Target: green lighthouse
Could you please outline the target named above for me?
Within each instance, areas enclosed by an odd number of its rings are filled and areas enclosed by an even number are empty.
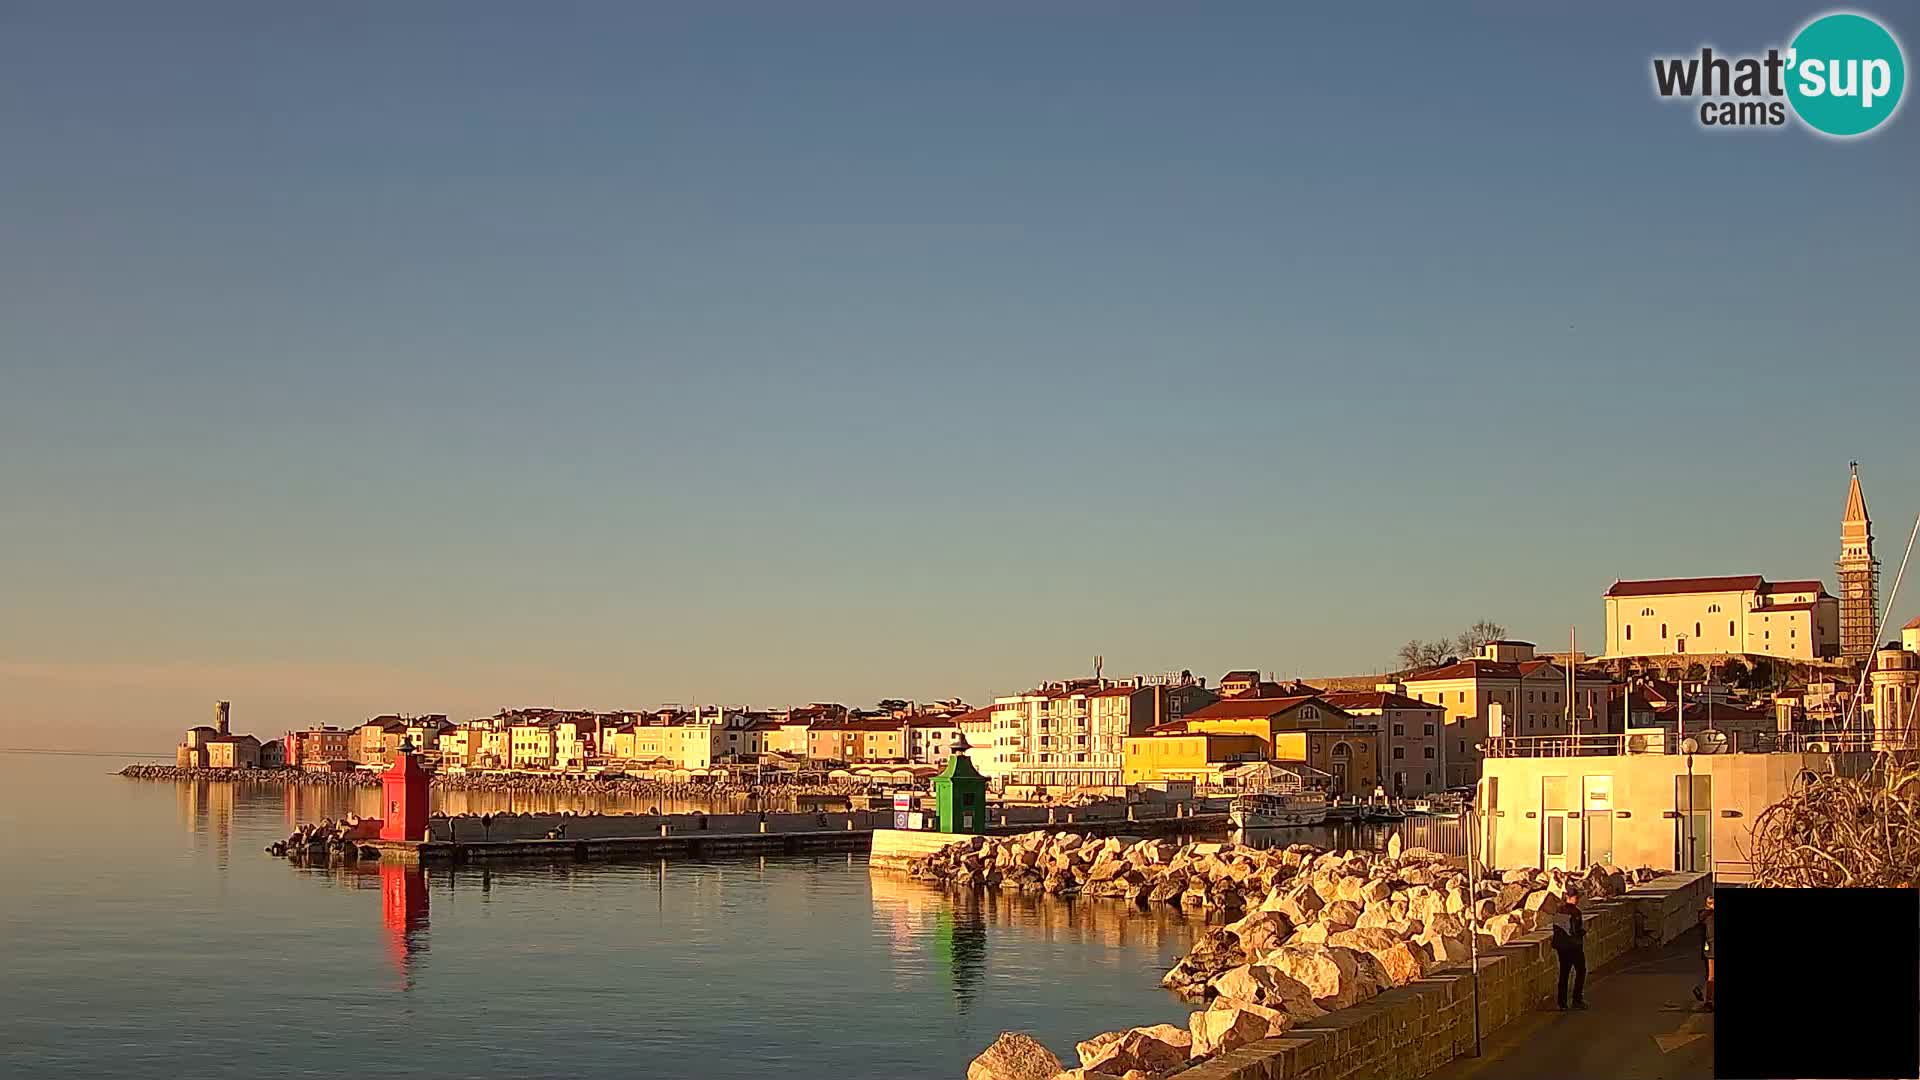
[[[986,779],[972,764],[966,753],[968,746],[964,735],[959,735],[952,746],[952,756],[945,769],[932,779],[939,829],[942,833],[983,834],[987,832]]]

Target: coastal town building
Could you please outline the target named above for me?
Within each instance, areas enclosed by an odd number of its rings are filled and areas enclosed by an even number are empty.
[[[238,769],[258,768],[263,766],[260,740],[252,734],[233,734],[230,729],[231,706],[229,701],[217,701],[214,708],[214,719],[212,725],[197,725],[186,730],[175,752],[175,766],[183,768]],[[276,765],[285,758],[277,742],[271,756]]]
[[[327,726],[287,732],[284,739],[286,766],[314,770],[330,769],[333,762],[350,762],[352,758],[352,742],[356,732]]]
[[[998,742],[994,706],[988,706],[963,714],[958,721],[962,734],[968,745],[968,757],[978,771],[997,789],[1003,784],[1008,767]]]
[[[1490,737],[1597,733],[1606,730],[1610,677],[1586,668],[1575,672],[1571,697],[1567,688],[1567,670],[1552,661],[1535,657],[1533,643],[1502,640],[1485,643],[1481,656],[1402,676],[1400,691],[1419,701],[1440,705],[1447,711],[1438,753],[1447,778],[1445,787],[1466,786],[1478,781],[1482,746]]]
[[[1832,752],[1808,752],[1792,748],[1767,753],[1725,752],[1637,752],[1628,735],[1583,739],[1587,753],[1568,755],[1564,739],[1535,736],[1503,740],[1486,760],[1474,807],[1490,866],[1529,866],[1576,871],[1596,863],[1712,873],[1719,884],[1740,884],[1752,880],[1752,828],[1763,811],[1786,796],[1805,774],[1856,775],[1872,761],[1863,741],[1830,743]]]
[[[218,735],[206,740],[207,767],[217,769],[250,769],[260,767],[260,743],[256,736],[248,734],[236,735]]]
[[[816,761],[844,764],[906,763],[907,759],[907,739],[905,721],[888,718],[841,719],[814,724],[809,732],[808,758]]]
[[[1870,708],[1860,727],[1872,732],[1875,750],[1906,750],[1915,748],[1920,725],[1916,712],[1920,707],[1920,617],[1905,626],[1902,640],[1888,643],[1874,654],[1871,675]]]
[[[1125,789],[1125,739],[1184,717],[1216,699],[1201,680],[1183,672],[1158,676],[1135,676],[1126,680],[1086,679],[1058,681],[1026,693],[996,698],[990,712],[995,739],[1006,765],[1005,781],[1008,789],[1072,789],[1095,793],[1116,793]]]
[[[1843,514],[1841,537],[1841,555],[1836,564],[1837,578],[1841,591],[1839,618],[1840,655],[1856,664],[1865,663],[1879,646],[1877,587],[1879,565],[1875,555],[1872,525],[1858,476],[1858,465],[1850,463],[1849,491]]]
[[[1398,691],[1398,684],[1389,683],[1370,691],[1323,693],[1324,701],[1351,716],[1354,727],[1370,726],[1381,734],[1379,772],[1387,792],[1401,798],[1430,794],[1447,786],[1439,752],[1447,710],[1437,703],[1424,702]]]
[[[1604,595],[1607,636],[1607,659],[1700,655],[1760,656],[1808,662],[1831,659],[1841,653],[1840,602],[1817,580],[1769,582],[1760,575],[1616,581]]]
[[[512,769],[548,769],[554,764],[556,744],[555,733],[551,724],[541,720],[527,720],[510,725],[508,729],[508,742],[509,746],[508,767]]]
[[[1268,740],[1254,734],[1189,730],[1189,721],[1174,721],[1141,735],[1127,736],[1123,741],[1123,781],[1127,784],[1160,784],[1185,781],[1204,789],[1216,789],[1222,786],[1223,775],[1234,767],[1267,759]]]
[[[1224,698],[1187,715],[1179,728],[1168,728],[1169,733],[1245,734],[1257,737],[1264,743],[1264,755],[1269,761],[1305,764],[1315,772],[1327,775],[1333,794],[1370,794],[1382,784],[1381,761],[1382,734],[1370,723],[1365,724],[1317,694],[1270,698],[1245,696]]]
[[[907,759],[910,763],[926,765],[943,765],[953,756],[952,748],[962,731],[962,720],[977,713],[990,716],[990,708],[954,714],[924,714],[906,717]]]

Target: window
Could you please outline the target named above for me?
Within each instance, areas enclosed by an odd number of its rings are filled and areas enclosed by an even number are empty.
[[[1393,725],[1393,734],[1396,736],[1405,736],[1405,725],[1403,724],[1397,723]]]
[[[1533,703],[1535,696],[1533,691],[1529,690],[1527,693],[1527,699],[1528,703]]]
[[[1435,724],[1429,723],[1424,725],[1424,734],[1429,737],[1435,735]]]
[[[1397,760],[1405,758],[1405,748],[1397,746],[1393,748],[1393,758]]]
[[[1667,638],[1667,625],[1662,622],[1660,629],[1660,633],[1663,640]]]
[[[1702,636],[1702,628],[1701,623],[1697,621],[1695,625],[1695,637],[1698,637]]]
[[[1730,638],[1736,636],[1735,622],[1729,619],[1727,633]]]
[[[1458,703],[1464,703],[1466,699],[1466,695],[1464,691],[1458,692]]]
[[[1632,627],[1629,623],[1625,629],[1625,636],[1626,640],[1631,641],[1632,639]]]
[[[1646,607],[1641,610],[1641,615],[1649,617],[1654,615],[1654,609],[1650,607]]]
[[[1717,604],[1712,604],[1707,609],[1708,613],[1719,613],[1723,609]]]
[[[1302,708],[1300,714],[1301,718],[1306,720],[1317,719],[1319,715],[1316,708],[1310,704]]]
[[[1426,776],[1426,782],[1429,786],[1433,783],[1432,774],[1430,771],[1425,774]]]

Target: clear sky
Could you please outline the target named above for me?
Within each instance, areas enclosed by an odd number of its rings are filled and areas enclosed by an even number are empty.
[[[1378,670],[1401,643],[1491,617],[1536,640],[1600,647],[1601,592],[1617,577],[1750,572],[1832,580],[1849,458],[1860,458],[1889,582],[1920,499],[1919,119],[1910,103],[1881,134],[1845,145],[1792,130],[1715,136],[1649,87],[1652,54],[1782,45],[1813,5],[1352,5],[1048,3],[79,4],[3,2],[0,23],[0,746],[163,747],[227,696],[238,728],[265,733],[390,710],[479,715],[500,706],[990,696],[1106,662],[1108,673],[1255,666],[1291,675]],[[1872,6],[1915,57],[1920,9]],[[1895,613],[1920,613],[1918,582]]]

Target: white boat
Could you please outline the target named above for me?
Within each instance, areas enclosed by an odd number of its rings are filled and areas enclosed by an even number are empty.
[[[1252,793],[1235,798],[1229,806],[1229,818],[1233,828],[1244,829],[1295,827],[1318,825],[1326,820],[1328,807],[1325,796],[1316,790],[1284,793]]]

